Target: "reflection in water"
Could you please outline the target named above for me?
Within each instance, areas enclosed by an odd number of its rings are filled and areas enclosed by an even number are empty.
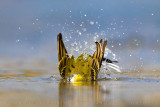
[[[104,100],[102,96],[104,96],[101,94],[105,94],[101,87],[97,82],[97,81],[90,82],[86,82],[82,81],[83,82],[70,83],[62,80],[59,84],[59,106],[62,107],[74,107],[79,106],[83,107],[85,106],[87,107],[92,106],[96,106],[94,105],[98,106],[104,102]],[[107,95],[109,92],[110,91],[107,91]]]

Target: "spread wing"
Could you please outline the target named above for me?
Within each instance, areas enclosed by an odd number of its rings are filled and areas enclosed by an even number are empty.
[[[68,56],[67,51],[63,42],[62,35],[60,32],[57,37],[58,45],[58,57],[59,61],[65,56],[69,57]]]
[[[96,42],[97,48],[95,52],[94,53],[92,59],[93,57],[92,61],[92,65],[91,76],[92,80],[96,80],[101,66],[103,57],[104,56],[105,48],[107,44],[107,41],[104,41],[103,46],[102,48],[102,40],[101,38],[100,42]]]
[[[97,48],[94,54],[93,55],[93,59],[97,59],[100,66],[100,64],[103,56],[102,53],[103,55],[102,47],[101,43],[97,42],[96,41]]]
[[[91,80],[96,80],[98,75],[99,69],[99,64],[97,59],[92,59],[92,63],[91,67],[92,65],[91,70]]]
[[[60,72],[60,76],[61,74],[62,78],[66,78],[65,77],[67,71],[66,70],[66,66],[69,59],[67,52],[67,51],[63,42],[62,35],[60,32],[57,37],[58,47],[58,55],[59,63],[58,67]]]

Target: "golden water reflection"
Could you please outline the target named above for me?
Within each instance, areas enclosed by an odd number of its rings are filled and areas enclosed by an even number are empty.
[[[99,85],[97,81],[89,82],[80,82],[70,83],[62,80],[59,84],[59,107],[71,107],[71,106],[75,107],[80,106],[78,107],[83,107],[96,106],[94,105],[98,106],[102,104],[103,104],[104,100],[102,96],[104,96],[101,94],[104,94],[107,96],[109,93],[108,89],[105,94],[101,86]]]

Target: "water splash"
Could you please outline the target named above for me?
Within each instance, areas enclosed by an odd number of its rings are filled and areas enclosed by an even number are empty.
[[[79,36],[75,36],[77,37],[75,38],[69,35],[68,37],[65,37],[65,42],[67,43],[66,46],[69,45],[67,48],[68,51],[69,49],[69,56],[70,56],[74,55],[76,59],[80,54],[84,54],[84,55],[86,54],[93,55],[96,49],[96,45],[95,42],[100,40],[101,39],[105,40],[107,39],[106,37],[106,33],[103,31],[99,33],[97,32],[96,32],[93,34],[84,34]],[[121,72],[121,68],[117,65],[113,64],[110,64],[104,61],[103,62],[100,70],[99,77],[101,79],[107,79],[112,78],[108,75],[114,72]],[[118,61],[117,60],[117,58],[115,53],[111,51],[107,46],[105,49],[104,58],[108,58],[109,55],[109,59],[114,60]]]

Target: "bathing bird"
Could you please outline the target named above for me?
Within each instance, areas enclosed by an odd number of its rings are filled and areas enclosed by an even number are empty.
[[[102,61],[107,61],[105,62],[112,63],[117,61],[112,61],[109,59],[104,58],[104,54],[107,43],[107,40],[106,40],[103,42],[102,38],[99,42],[95,42],[96,44],[96,49],[93,55],[92,56],[88,54],[80,54],[75,60],[74,55],[73,55],[69,57],[68,53],[65,46],[62,38],[62,34],[60,32],[57,36],[58,48],[58,58],[59,62],[58,67],[60,74],[63,79],[68,79],[66,80],[73,81],[86,80],[93,81],[97,80],[101,65],[102,65]]]

